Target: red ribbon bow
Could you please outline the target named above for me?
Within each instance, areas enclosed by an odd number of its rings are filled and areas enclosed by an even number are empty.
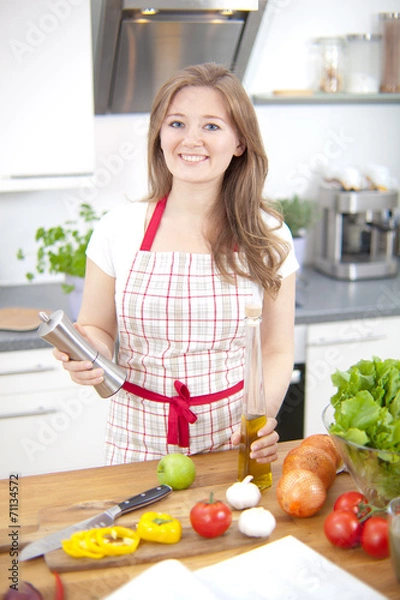
[[[189,423],[193,424],[197,420],[197,416],[189,409],[190,397],[190,393],[186,385],[178,380],[174,380],[174,386],[178,395],[171,398],[170,403],[170,407],[168,421],[168,427],[167,440],[168,444],[173,444],[178,445],[181,447],[189,447]]]
[[[184,447],[189,447],[189,424],[193,424],[197,420],[197,416],[190,410],[190,405],[198,405],[215,402],[243,390],[243,380],[239,382],[230,388],[219,392],[201,396],[191,397],[187,386],[178,380],[174,380],[174,386],[178,395],[171,397],[164,396],[148,390],[130,382],[126,381],[122,387],[127,391],[145,399],[160,402],[168,402],[170,405],[168,420],[167,443]]]

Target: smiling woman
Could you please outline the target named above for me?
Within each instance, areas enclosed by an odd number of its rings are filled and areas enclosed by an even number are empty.
[[[127,371],[127,385],[113,397],[106,440],[107,461],[111,464],[141,460],[154,460],[170,454],[192,454],[229,449],[239,443],[244,365],[244,320],[246,304],[255,301],[263,305],[263,345],[264,375],[268,394],[265,400],[269,418],[252,449],[253,458],[265,462],[275,461],[278,436],[275,417],[287,389],[293,366],[295,275],[298,264],[293,252],[291,235],[282,218],[262,197],[268,163],[253,106],[239,79],[223,66],[211,63],[185,68],[169,79],[156,94],[150,116],[148,144],[149,196],[141,202],[128,204],[111,211],[98,223],[89,244],[85,288],[77,327],[103,355],[111,359],[117,337],[119,341],[118,363]],[[104,373],[83,361],[70,361],[68,355],[55,351],[74,381],[84,385],[98,385]]]

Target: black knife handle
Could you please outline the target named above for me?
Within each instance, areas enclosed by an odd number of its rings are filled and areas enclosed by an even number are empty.
[[[163,484],[148,490],[132,497],[118,504],[121,511],[118,515],[121,515],[136,509],[144,507],[157,501],[169,495],[172,491],[172,487]]]

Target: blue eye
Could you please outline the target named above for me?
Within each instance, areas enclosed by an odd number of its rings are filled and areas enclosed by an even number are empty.
[[[215,131],[219,129],[219,126],[216,125],[212,123],[210,123],[205,126],[208,131]]]
[[[170,123],[170,127],[176,128],[180,128],[183,127],[183,123],[180,121],[175,120]]]

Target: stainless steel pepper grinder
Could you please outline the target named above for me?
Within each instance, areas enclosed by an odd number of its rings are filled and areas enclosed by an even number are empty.
[[[49,316],[43,311],[39,312],[39,316],[43,323],[39,326],[38,331],[39,336],[51,345],[70,356],[71,360],[89,360],[93,363],[93,368],[98,367],[104,369],[104,378],[103,383],[93,386],[101,397],[106,398],[116,393],[124,384],[126,380],[126,374],[125,370],[99,353],[76,329],[63,310],[57,310]]]

